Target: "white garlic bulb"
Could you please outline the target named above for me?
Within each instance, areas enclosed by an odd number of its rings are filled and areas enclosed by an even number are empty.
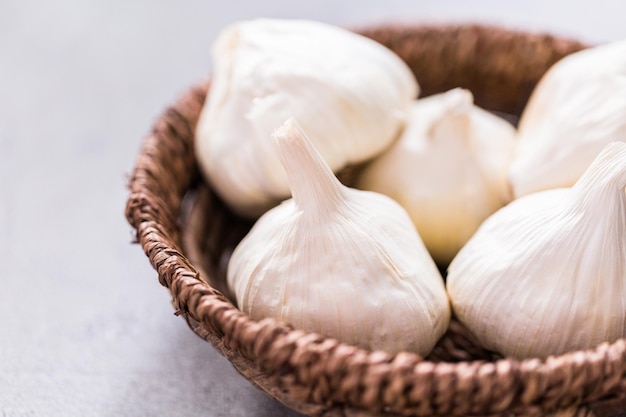
[[[405,350],[427,355],[448,327],[450,316],[450,308],[442,277],[430,257],[406,213],[397,203],[384,195],[348,188],[339,182],[297,123],[291,118],[275,132],[274,137],[280,159],[286,170],[293,197],[265,213],[235,249],[228,266],[228,284],[235,294],[239,308],[255,319],[271,317],[285,321],[302,330],[319,333],[366,349],[383,349],[392,353]]]
[[[474,105],[471,91],[458,88],[444,93],[417,100],[414,104],[406,127],[399,140],[367,167],[357,183],[358,188],[384,193],[399,202],[408,212],[431,255],[440,264],[448,264],[486,218],[511,200],[511,194],[507,174],[514,144],[515,129],[510,123]]]
[[[449,266],[447,286],[454,313],[487,348],[515,358],[541,357],[594,347],[605,340],[610,342],[626,337],[626,143],[616,142],[608,145],[594,161],[574,187],[555,189],[534,193],[515,200],[487,219]]]
[[[336,171],[347,165],[365,160],[382,151],[397,137],[403,126],[412,100],[418,95],[418,84],[408,66],[390,50],[372,40],[340,28],[312,21],[259,19],[235,24],[222,32],[213,48],[214,73],[211,87],[196,129],[196,151],[201,169],[218,194],[238,213],[250,217],[256,217],[290,195],[286,175],[272,147],[270,137],[273,129],[289,117],[295,116],[306,130],[317,148],[331,168]]]
[[[596,155],[609,143],[615,141],[624,141],[626,137],[626,39],[577,52],[556,63],[543,77],[535,89],[522,115],[518,128],[518,142],[510,170],[510,179],[515,197],[546,189],[572,186],[591,163]]]

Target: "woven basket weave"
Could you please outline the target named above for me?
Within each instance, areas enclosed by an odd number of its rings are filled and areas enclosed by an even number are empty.
[[[211,343],[252,383],[288,406],[305,414],[325,416],[537,416],[553,414],[560,416],[626,416],[626,340],[556,357],[519,361],[502,358],[481,348],[456,320],[427,359],[408,353],[392,355],[381,352],[370,352],[294,329],[286,324],[272,320],[254,321],[234,307],[225,285],[225,272],[229,253],[252,225],[228,210],[201,179],[195,160],[193,142],[194,129],[210,83],[205,82],[194,87],[163,113],[144,142],[130,181],[130,195],[126,209],[127,219],[136,230],[137,239],[158,274],[160,283],[170,290],[176,313],[184,317],[194,332]],[[425,96],[459,86],[471,89],[478,105],[516,120],[532,89],[546,69],[564,55],[585,48],[581,43],[549,36],[474,25],[446,26],[397,26],[389,25],[359,31],[392,49],[413,69]],[[349,172],[342,179],[349,182]]]

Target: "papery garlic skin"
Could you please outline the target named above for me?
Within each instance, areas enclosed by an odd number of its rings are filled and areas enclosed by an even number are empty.
[[[515,129],[510,123],[474,105],[471,91],[458,88],[444,93],[418,100],[414,103],[405,129],[400,138],[386,151],[365,168],[357,183],[357,187],[386,194],[400,203],[408,212],[427,248],[438,264],[447,265],[488,216],[510,201],[511,195],[507,175],[514,144]]]
[[[456,317],[488,348],[514,358],[545,357],[581,349],[592,348],[604,341],[612,342],[626,335],[626,167],[626,143],[612,143],[605,148],[573,188],[554,189],[535,193],[517,199],[487,219],[449,266],[447,288]]]
[[[548,70],[533,92],[520,120],[515,156],[510,169],[510,177],[515,197],[546,189],[572,186],[589,166],[597,154],[609,143],[615,141],[624,141],[626,137],[626,39],[581,51],[564,58]]]
[[[326,24],[303,20],[258,19],[234,24],[222,32],[213,46],[214,71],[210,90],[196,129],[196,152],[200,166],[211,185],[233,210],[245,216],[256,217],[289,195],[286,175],[272,147],[270,137],[274,128],[292,115],[298,119],[330,167],[335,171],[347,165],[365,160],[380,152],[396,139],[403,126],[412,100],[417,96],[419,88],[414,76],[406,64],[394,53],[380,44],[354,33]]]
[[[235,294],[239,308],[256,320],[271,317],[285,321],[302,330],[313,332],[370,350],[382,349],[394,353],[406,350],[426,356],[446,330],[450,319],[450,307],[442,278],[404,210],[392,200],[380,194],[347,188],[338,181],[296,122],[292,118],[274,133],[281,160],[287,171],[293,197],[264,214],[235,249],[228,266],[228,284]]]

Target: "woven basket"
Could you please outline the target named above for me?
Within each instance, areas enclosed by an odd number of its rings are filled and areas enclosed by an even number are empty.
[[[288,406],[304,414],[324,416],[539,416],[554,413],[559,416],[626,416],[626,340],[556,357],[519,361],[502,358],[481,348],[456,320],[427,359],[411,353],[390,354],[366,351],[314,334],[309,334],[273,320],[254,321],[235,307],[225,285],[225,271],[230,252],[251,226],[251,222],[239,218],[226,208],[201,179],[194,156],[194,129],[209,86],[208,80],[192,88],[160,117],[143,144],[130,183],[130,195],[126,209],[127,219],[136,230],[137,239],[158,274],[160,283],[171,291],[176,314],[183,316],[193,331],[213,345],[253,384]],[[556,61],[567,54],[585,48],[581,43],[552,36],[511,31],[500,28],[470,25],[450,26],[396,26],[389,25],[359,31],[392,49],[414,70],[425,96],[459,86],[471,89],[478,105],[516,120],[540,76]],[[349,183],[349,174],[342,179]]]

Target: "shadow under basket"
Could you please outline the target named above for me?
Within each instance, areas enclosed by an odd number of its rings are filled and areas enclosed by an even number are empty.
[[[591,350],[574,352],[546,359],[514,360],[499,357],[481,348],[458,322],[454,322],[427,359],[408,352],[392,355],[382,352],[371,352],[298,330],[275,320],[254,321],[234,306],[225,286],[226,267],[230,253],[253,224],[232,214],[201,179],[194,155],[194,130],[209,87],[208,81],[193,87],[159,117],[150,135],[145,139],[130,181],[130,194],[126,209],[127,219],[136,230],[137,239],[158,274],[160,283],[170,290],[176,314],[183,316],[192,330],[215,347],[253,384],[291,408],[305,414],[324,416],[626,416],[626,340],[603,344]],[[458,87],[471,89],[477,105],[516,120],[538,80],[551,65],[563,56],[586,47],[581,43],[548,35],[528,33],[478,25],[432,26],[385,25],[357,31],[393,49],[414,71],[425,96]],[[341,179],[349,183],[349,174]]]

